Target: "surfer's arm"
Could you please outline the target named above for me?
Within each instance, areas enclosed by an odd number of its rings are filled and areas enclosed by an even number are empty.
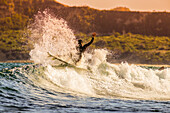
[[[85,49],[92,44],[94,40],[94,36],[93,35],[91,41],[83,46],[83,49]]]
[[[94,39],[94,37],[97,35],[95,34],[97,33],[93,32],[91,41],[83,46],[84,50],[85,49],[93,43]]]

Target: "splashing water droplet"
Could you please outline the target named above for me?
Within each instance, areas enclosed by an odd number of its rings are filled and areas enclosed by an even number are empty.
[[[32,60],[36,63],[47,63],[51,62],[48,57],[47,51],[54,55],[59,57],[68,62],[72,62],[71,55],[76,53],[76,46],[77,42],[73,32],[68,26],[66,22],[62,18],[60,19],[53,16],[46,10],[42,12],[38,12],[38,13],[39,14],[35,15],[35,19],[33,23],[30,26],[29,24],[29,29],[31,32],[31,40],[34,41],[34,49],[30,51],[31,60]]]

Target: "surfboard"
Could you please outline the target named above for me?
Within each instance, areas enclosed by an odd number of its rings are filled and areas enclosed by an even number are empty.
[[[57,60],[65,64],[65,65],[72,66],[76,66],[74,65],[69,63],[53,55],[48,52],[47,52],[50,58],[51,56],[53,60]]]
[[[77,70],[78,68],[78,70],[91,71],[90,68],[88,69],[83,68],[79,67],[75,66],[77,65],[71,64],[53,55],[48,52],[47,52],[49,56],[50,57],[54,60],[57,60],[65,64],[55,65],[52,66],[57,68],[60,67],[67,67],[65,66],[75,68]]]

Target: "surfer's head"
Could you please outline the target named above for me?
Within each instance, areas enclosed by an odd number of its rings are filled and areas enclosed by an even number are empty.
[[[82,42],[82,40],[78,40],[78,44],[81,44]]]

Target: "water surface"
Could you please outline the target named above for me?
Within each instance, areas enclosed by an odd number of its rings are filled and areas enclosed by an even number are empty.
[[[140,96],[136,93],[143,93],[143,91],[139,92],[130,92],[132,89],[120,89],[110,89],[113,87],[117,87],[117,84],[125,79],[123,78],[118,78],[121,80],[114,80],[109,74],[101,76],[106,76],[101,79],[96,75],[92,77],[86,78],[79,78],[76,74],[84,77],[84,73],[88,76],[92,76],[94,72],[85,72],[83,70],[75,71],[75,69],[67,67],[58,68],[54,67],[43,67],[42,65],[38,65],[25,63],[0,63],[0,112],[35,112],[37,113],[65,112],[114,112],[112,111],[121,112],[170,112],[170,98],[168,94],[170,93],[162,89],[162,95],[156,89],[147,89],[142,86],[141,87],[150,97]],[[75,74],[75,76],[71,75],[73,79],[79,80],[80,85],[75,87],[78,83],[71,82],[71,78],[67,74],[69,70],[69,74]],[[152,69],[152,70],[141,67],[136,67],[142,70],[149,71],[157,72],[157,69]],[[50,72],[54,74],[50,75],[57,78],[50,79],[49,75],[49,69],[54,70]],[[109,79],[112,79],[112,82],[116,82],[115,86],[109,86],[115,84],[108,83],[111,81],[105,77],[109,77]],[[128,64],[120,64],[119,67],[128,66]],[[169,71],[169,68],[162,71],[162,75],[164,72],[163,71]],[[106,73],[101,70],[100,74]],[[169,91],[169,86],[167,86],[167,91]],[[127,94],[122,95],[122,91]],[[137,90],[140,86],[136,86]],[[80,90],[82,88],[75,88],[80,87],[85,88]],[[130,97],[128,93],[132,93]],[[153,97],[149,95],[152,93]],[[130,74],[134,77],[133,73]],[[70,78],[64,78],[68,76]],[[133,67],[130,66],[130,68],[135,68]],[[60,73],[63,78],[59,75]],[[119,76],[121,75],[119,72]],[[86,87],[90,87],[89,89]],[[159,93],[159,95],[155,94]],[[60,81],[57,80],[60,79]]]

